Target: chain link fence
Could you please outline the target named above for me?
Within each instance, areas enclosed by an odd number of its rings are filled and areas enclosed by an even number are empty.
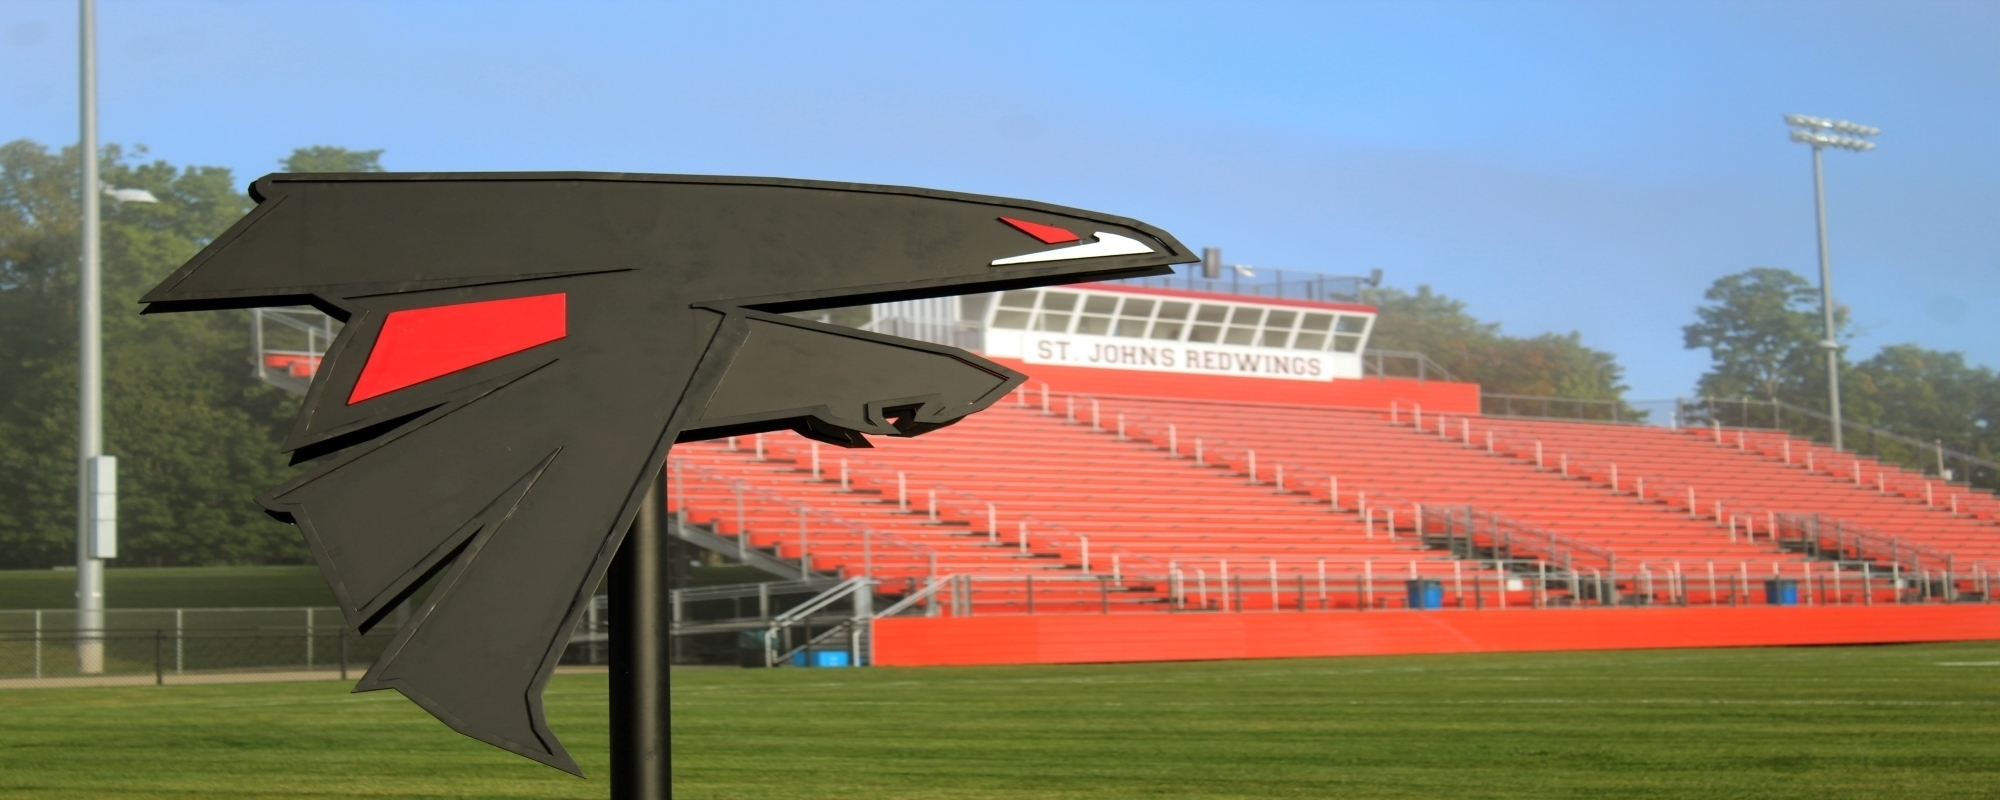
[[[395,637],[409,616],[401,609],[363,635],[348,629],[337,608],[162,609],[107,609],[103,629],[78,630],[74,609],[0,610],[0,689],[11,688],[207,683],[246,680],[359,678]],[[572,636],[561,663],[568,665],[608,663],[606,597],[599,596],[591,605]]]

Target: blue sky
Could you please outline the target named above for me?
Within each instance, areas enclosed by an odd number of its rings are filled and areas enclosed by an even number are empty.
[[[1687,394],[1707,357],[1682,348],[1680,330],[1714,278],[1757,265],[1816,271],[1808,150],[1786,142],[1782,112],[1852,119],[1883,128],[1877,152],[1827,154],[1835,291],[1860,326],[1856,356],[1902,341],[1966,352],[1976,362],[2000,367],[2000,146],[2000,3],[1450,3],[976,3],[456,3],[150,2],[100,2],[102,136],[176,163],[230,165],[246,183],[301,144],[382,148],[395,170],[598,170],[773,175],[915,185],[1038,199],[1140,218],[1250,265],[1355,274],[1383,268],[1393,286],[1432,285],[1516,334],[1577,331],[1626,365],[1634,399]],[[0,5],[0,139],[75,140],[75,4],[12,0]]]

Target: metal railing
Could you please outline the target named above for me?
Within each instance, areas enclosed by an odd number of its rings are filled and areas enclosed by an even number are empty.
[[[771,619],[760,637],[765,667],[774,667],[789,661],[794,654],[807,651],[816,645],[845,633],[848,640],[849,664],[864,666],[873,661],[868,656],[868,637],[867,623],[875,617],[872,608],[874,582],[865,577],[854,577],[826,590],[795,607]],[[810,634],[810,627],[818,616],[843,600],[848,601],[852,614],[844,621],[832,626],[816,636]],[[804,628],[807,634],[802,642],[795,646],[790,645],[791,633],[796,628]]]
[[[1269,298],[1286,298],[1312,301],[1358,303],[1363,286],[1373,285],[1370,278],[1294,270],[1247,267],[1240,269],[1229,267],[1221,278],[1201,278],[1199,264],[1174,267],[1178,275],[1123,279],[1111,283],[1139,286]]]
[[[678,457],[670,459],[669,511],[684,525],[691,508],[687,499],[691,484],[717,490],[709,493],[731,497],[731,508],[712,509],[717,535],[735,536],[739,561],[748,559],[752,550],[765,551],[752,543],[753,536],[770,535],[769,551],[782,560],[787,544],[804,571],[812,572],[816,553],[844,573],[872,577],[877,576],[878,558],[924,564],[927,573],[936,574],[937,552],[924,545],[846,518],[831,511],[786,498],[687,459]],[[782,508],[795,524],[760,535],[749,526],[750,499],[768,507]],[[885,493],[884,489],[865,488],[865,484],[880,484],[877,476],[852,473],[846,458],[842,458],[840,483],[843,491]],[[825,536],[824,530],[830,528],[844,532],[838,537]],[[814,528],[823,530],[818,542],[813,541]],[[851,562],[857,544],[859,564]],[[724,530],[724,523],[730,523],[734,530]]]
[[[155,668],[168,678],[235,672],[330,671],[345,677],[350,670],[370,664],[397,633],[407,614],[400,611],[386,618],[364,635],[349,630],[337,607],[282,607],[278,608],[182,608],[105,610],[102,630],[78,632],[73,609],[0,610],[0,681],[26,679],[85,685],[104,677],[129,677]],[[562,662],[566,664],[606,664],[607,597],[595,597],[572,634]],[[74,655],[75,643],[103,641],[124,649],[107,655],[103,673],[81,671]],[[162,650],[157,666],[142,643],[158,637]]]
[[[1894,463],[1921,473],[1936,475],[1971,486],[2000,487],[2000,462],[1945,446],[1941,440],[1926,441],[1848,419],[1841,420],[1847,450]],[[1785,431],[1823,443],[1831,440],[1832,417],[1824,413],[1778,400],[1699,398],[1680,403],[1676,413],[1683,425],[1695,427],[1716,424],[1749,429],[1760,428]]]
[[[1642,424],[1650,421],[1651,411],[1634,408],[1623,400],[1612,400],[1486,393],[1481,393],[1481,415],[1497,417],[1524,417],[1584,421]]]
[[[1457,380],[1450,372],[1422,352],[1385,350],[1369,348],[1362,352],[1363,377],[1390,378],[1412,378],[1419,381],[1438,380],[1453,382]]]
[[[1340,612],[1387,610],[1503,610],[1554,608],[1622,608],[1656,606],[1839,605],[1992,603],[1995,573],[1981,566],[1956,574],[1940,569],[1912,570],[1866,563],[1667,560],[1628,562],[1619,568],[1589,567],[1561,571],[1544,562],[1498,562],[1371,560],[1357,564],[1315,559],[1222,559],[1178,564],[1172,572],[1156,575],[1127,575],[1121,583],[1108,577],[1027,573],[960,573],[942,576],[874,618],[915,615],[947,617],[1203,613]],[[937,608],[935,613],[919,610],[919,604]]]
[[[1490,425],[1481,437],[1488,452],[1532,462],[1537,468],[1560,472],[1564,477],[1600,484],[1614,494],[1627,495],[1685,512],[1691,519],[1710,522],[1732,542],[1755,542],[1759,539],[1816,557],[1845,553],[1837,557],[1916,571],[1941,567],[1950,574],[1953,555],[1832,517],[1776,509],[1685,482],[1654,477],[1628,467],[1623,473],[1617,462],[1558,447],[1545,447],[1542,441]],[[1803,453],[1804,459],[1794,459],[1789,439],[1772,442],[1737,429],[1728,437],[1718,425],[1708,431],[1717,445],[1781,456],[1786,463],[1829,474],[1850,473],[1856,485],[1924,500],[1928,507],[1960,513],[1959,495],[1953,494],[1940,498],[1926,478],[1915,483],[1877,467],[1872,484],[1865,481],[1860,460],[1845,455],[1845,464],[1812,460],[1812,452]],[[1840,532],[1833,546],[1821,545],[1820,528]],[[1450,422],[1437,417],[1441,434]],[[1465,438],[1470,444],[1469,425]]]

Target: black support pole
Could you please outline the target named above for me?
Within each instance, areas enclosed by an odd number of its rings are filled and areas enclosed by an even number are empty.
[[[669,549],[663,532],[664,498],[661,481],[656,474],[636,520],[613,561],[609,574],[611,659],[610,704],[611,793],[613,800],[664,800],[668,797],[666,752],[668,740],[668,678],[664,582]]]

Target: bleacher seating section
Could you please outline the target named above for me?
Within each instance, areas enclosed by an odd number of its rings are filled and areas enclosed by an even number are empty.
[[[951,428],[915,440],[875,439],[876,449],[853,451],[818,445],[788,433],[677,446],[668,500],[696,523],[791,560],[806,556],[814,570],[875,577],[890,595],[910,593],[934,577],[972,574],[984,581],[967,602],[980,612],[1138,611],[1165,608],[1171,594],[1191,606],[1295,608],[1401,604],[1403,597],[1380,588],[1420,577],[1444,583],[1450,604],[1543,602],[1550,599],[1500,576],[1534,573],[1494,559],[1539,559],[1578,570],[1635,575],[1650,576],[1708,571],[1709,603],[1718,594],[1714,574],[1816,578],[1870,559],[1879,570],[1899,569],[1878,552],[1805,553],[1779,536],[1780,516],[1819,515],[1821,523],[1888,537],[1952,559],[1948,567],[1968,591],[2000,564],[2000,506],[1991,495],[1768,431],[1661,427],[1423,414],[1421,409],[1351,410],[1168,399],[1071,397],[1039,386]],[[1456,512],[1546,533],[1549,544],[1453,552],[1437,544]]]

